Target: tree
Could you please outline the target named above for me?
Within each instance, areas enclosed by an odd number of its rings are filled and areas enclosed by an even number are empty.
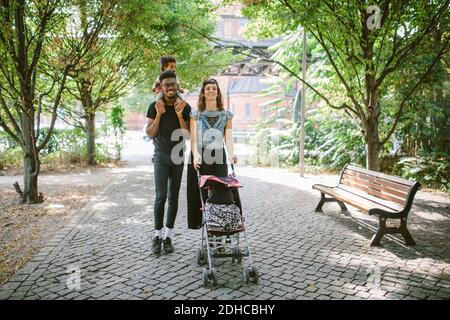
[[[360,124],[365,140],[367,152],[367,169],[379,170],[380,166],[379,158],[381,148],[387,143],[396,129],[410,98],[421,85],[443,55],[448,53],[450,36],[448,32],[442,35],[439,48],[425,50],[426,40],[438,26],[448,25],[449,15],[449,0],[444,0],[429,2],[413,2],[404,0],[390,1],[377,1],[378,5],[374,7],[363,1],[288,1],[246,0],[244,13],[252,18],[260,36],[277,35],[295,32],[302,26],[322,47],[338,81],[342,89],[346,94],[346,101],[337,106],[330,102],[331,98],[325,99],[326,103],[332,108],[344,110]],[[405,85],[392,117],[386,117],[384,107],[380,102],[380,97],[384,95],[392,79],[407,65],[420,56],[429,56],[428,62],[422,70],[417,70],[415,78]],[[326,97],[302,78],[301,80],[323,98]],[[380,132],[380,122],[388,122],[385,132]]]
[[[38,1],[13,0],[0,2],[0,127],[20,145],[23,151],[24,175],[23,192],[16,181],[15,186],[23,202],[30,203],[35,203],[43,201],[43,197],[38,191],[38,178],[40,171],[39,153],[45,147],[49,140],[53,130],[61,98],[69,73],[85,53],[85,47],[81,46],[79,51],[71,51],[70,43],[76,40],[64,36],[64,32],[70,12],[58,0],[48,1]],[[51,125],[44,138],[40,140],[40,117],[45,108],[51,116]]]
[[[82,45],[86,46],[92,30],[100,29],[89,47],[89,52],[71,75],[68,90],[81,104],[87,138],[87,163],[91,165],[95,162],[95,114],[123,96],[134,86],[143,82],[148,90],[159,72],[158,63],[160,56],[164,54],[176,54],[179,61],[178,68],[184,86],[191,86],[205,76],[218,70],[218,66],[223,67],[227,61],[226,56],[220,55],[213,57],[205,55],[212,49],[203,38],[182,26],[186,22],[194,23],[204,32],[209,34],[214,30],[214,26],[209,2],[196,0],[184,1],[172,1],[168,4],[164,1],[152,1],[132,0],[125,2],[116,0],[112,1],[95,1],[77,0],[79,10]],[[101,20],[91,18],[97,16],[106,16]],[[212,65],[213,58],[218,60]]]
[[[87,162],[90,166],[95,163],[95,116],[97,111],[116,100],[127,91],[127,87],[133,79],[134,73],[130,66],[134,58],[135,51],[125,51],[120,41],[122,37],[117,31],[118,22],[120,11],[120,1],[95,1],[77,0],[75,13],[79,16],[79,32],[77,36],[81,41],[73,43],[77,45],[76,51],[81,46],[87,47],[87,53],[70,74],[70,80],[67,87],[68,92],[81,103],[82,109],[81,117],[85,120],[84,128],[86,133],[87,141]]]

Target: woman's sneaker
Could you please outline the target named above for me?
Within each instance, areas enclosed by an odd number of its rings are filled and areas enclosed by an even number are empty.
[[[153,254],[158,255],[160,255],[161,251],[162,240],[159,236],[155,236],[152,241],[152,245],[151,249]]]
[[[168,238],[163,239],[163,247],[166,254],[169,254],[174,252],[174,248],[171,241],[171,238],[167,237]]]

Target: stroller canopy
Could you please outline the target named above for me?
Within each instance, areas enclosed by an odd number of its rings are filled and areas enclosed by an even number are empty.
[[[222,187],[237,188],[242,187],[242,186],[233,174],[226,177],[217,177],[213,175],[204,175],[200,177],[200,187],[203,188],[207,188],[212,187],[218,183],[222,185],[224,186]]]

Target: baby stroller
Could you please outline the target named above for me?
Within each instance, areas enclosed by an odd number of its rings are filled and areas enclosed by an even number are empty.
[[[236,177],[234,171],[234,167],[232,164],[232,174],[226,177],[218,177],[210,175],[201,175],[197,172],[198,176],[202,209],[203,222],[202,229],[202,244],[197,253],[197,262],[200,267],[208,263],[208,268],[204,268],[202,274],[202,280],[205,287],[209,284],[217,285],[217,274],[212,265],[213,259],[226,258],[231,258],[231,263],[242,263],[242,257],[249,257],[249,265],[242,265],[242,279],[247,285],[250,281],[254,283],[258,283],[258,272],[253,263],[248,244],[244,223],[244,218],[242,212],[242,208],[239,197],[238,188],[242,187]],[[205,201],[202,189],[208,190],[208,199]],[[242,232],[244,241],[240,241],[240,235]]]

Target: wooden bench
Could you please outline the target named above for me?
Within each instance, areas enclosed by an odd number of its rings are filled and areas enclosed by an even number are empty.
[[[397,177],[372,171],[356,166],[347,164],[344,168],[341,173],[339,184],[333,187],[317,184],[313,185],[313,189],[321,191],[321,199],[315,210],[320,213],[325,202],[337,202],[343,211],[348,211],[344,203],[346,203],[370,215],[377,215],[379,218],[379,228],[377,232],[371,240],[370,246],[376,246],[380,245],[380,241],[385,234],[401,234],[405,240],[407,245],[416,245],[407,228],[407,217],[412,205],[414,196],[420,187],[420,183],[415,181],[411,181]],[[386,219],[400,219],[400,227],[386,227]],[[325,194],[329,196],[325,198]]]

